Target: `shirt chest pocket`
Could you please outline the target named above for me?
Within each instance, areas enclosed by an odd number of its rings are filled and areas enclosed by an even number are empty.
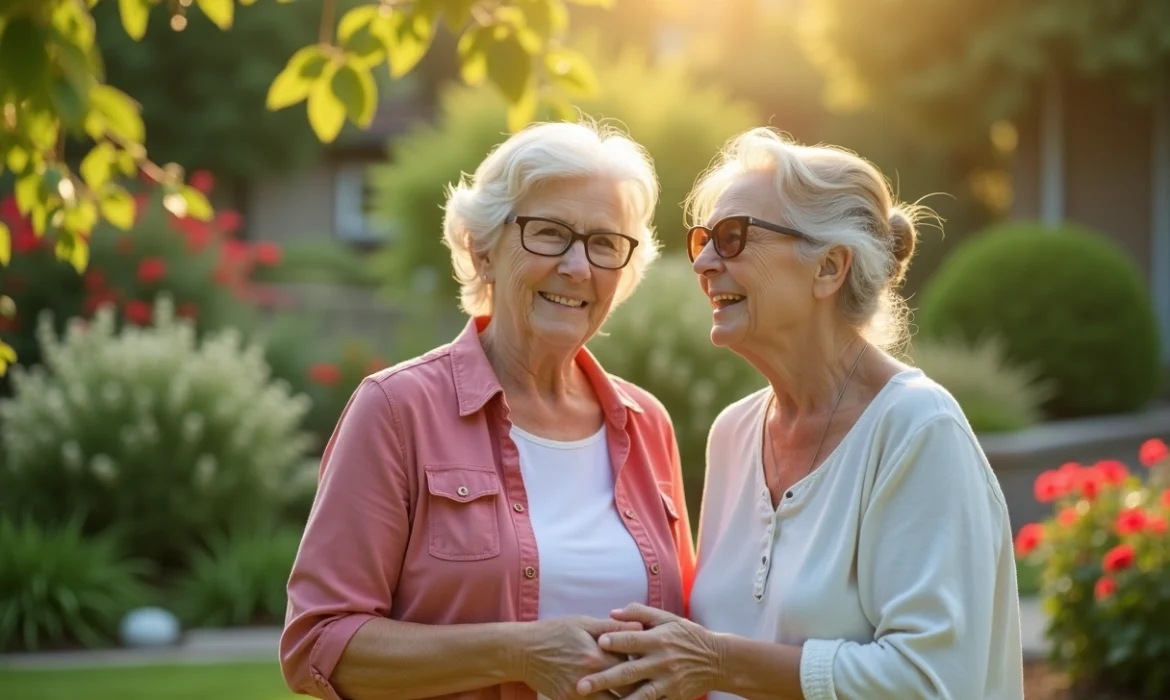
[[[428,492],[428,509],[429,551],[432,556],[449,561],[474,561],[498,556],[500,551],[498,504],[500,486],[497,475],[493,468],[456,465],[425,466]]]

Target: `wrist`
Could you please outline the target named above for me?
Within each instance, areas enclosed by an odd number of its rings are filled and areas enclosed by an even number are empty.
[[[503,656],[502,662],[507,682],[525,682],[532,646],[532,622],[509,622],[501,623],[503,630],[501,635],[502,639],[501,649]]]
[[[730,652],[729,635],[709,631],[709,646],[712,656],[711,660],[712,676],[709,681],[707,692],[724,690],[732,686],[730,669],[731,665],[729,656]]]

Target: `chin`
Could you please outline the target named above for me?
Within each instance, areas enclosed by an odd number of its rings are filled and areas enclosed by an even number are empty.
[[[588,324],[583,322],[561,321],[546,319],[531,319],[530,326],[538,338],[543,342],[552,346],[576,347],[585,344],[590,335]]]
[[[714,324],[710,333],[710,339],[713,345],[718,347],[731,348],[739,344],[744,335],[744,330],[737,324]]]

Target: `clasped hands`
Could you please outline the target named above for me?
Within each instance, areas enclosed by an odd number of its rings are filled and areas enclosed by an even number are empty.
[[[632,700],[693,700],[712,689],[719,664],[719,652],[715,636],[697,624],[668,612],[632,603],[625,608],[611,612],[612,620],[575,619],[563,621],[568,626],[559,634],[550,635],[531,658],[525,680],[533,689],[552,700],[576,699],[605,700],[616,697]],[[578,679],[566,679],[566,672],[577,673]]]

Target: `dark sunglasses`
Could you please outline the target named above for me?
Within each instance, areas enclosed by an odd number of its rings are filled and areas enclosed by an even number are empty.
[[[746,245],[748,228],[753,226],[808,241],[810,237],[798,230],[775,224],[748,216],[730,216],[719,221],[711,227],[694,226],[687,233],[687,251],[692,264],[709,242],[713,241],[716,253],[723,259],[733,258],[742,253]]]

